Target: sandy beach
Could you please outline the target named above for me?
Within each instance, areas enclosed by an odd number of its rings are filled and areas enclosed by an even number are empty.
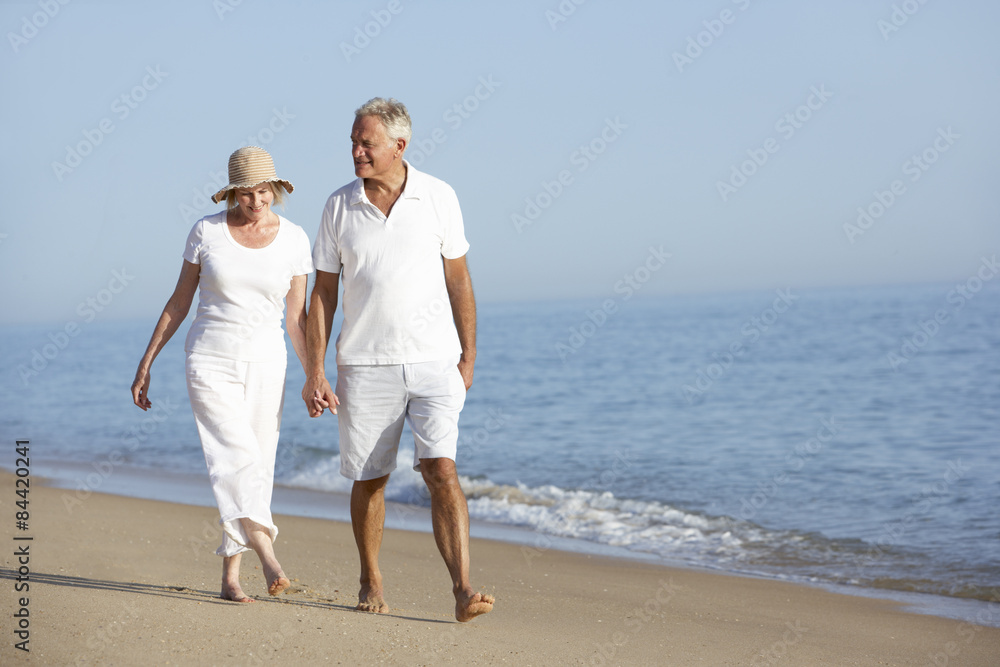
[[[383,617],[355,612],[357,564],[350,526],[339,522],[287,516],[275,517],[281,531],[275,550],[294,586],[279,598],[268,598],[255,555],[244,556],[244,590],[259,601],[248,605],[219,600],[220,559],[213,554],[219,536],[214,509],[97,494],[77,503],[71,493],[31,481],[29,530],[16,531],[14,475],[0,474],[5,522],[2,664],[261,664],[280,659],[294,664],[741,665],[1000,665],[1000,629],[954,620],[903,612],[892,602],[837,594],[806,586],[651,565],[477,539],[472,543],[473,584],[498,598],[494,612],[467,624],[455,623],[448,575],[429,534],[387,530],[381,560],[391,612]],[[26,608],[29,654],[16,647]],[[27,590],[18,579],[21,567],[29,569]]]

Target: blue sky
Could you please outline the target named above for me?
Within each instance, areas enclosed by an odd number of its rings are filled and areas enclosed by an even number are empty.
[[[206,201],[234,149],[253,142],[272,152],[279,174],[297,187],[282,213],[315,237],[323,204],[333,190],[352,179],[349,134],[355,108],[373,96],[394,96],[408,105],[415,126],[409,153],[416,166],[449,182],[459,194],[471,247],[469,261],[480,302],[609,297],[622,277],[636,275],[655,251],[671,255],[643,285],[644,294],[964,280],[1000,248],[997,208],[1000,7],[984,0],[941,2],[855,0],[833,3],[746,0],[702,2],[370,2],[340,3],[207,0],[165,3],[38,0],[0,3],[5,180],[13,186],[0,227],[1,323],[78,320],[80,303],[112,293],[99,315],[107,319],[157,316],[177,279],[185,235],[197,218],[218,209]]]

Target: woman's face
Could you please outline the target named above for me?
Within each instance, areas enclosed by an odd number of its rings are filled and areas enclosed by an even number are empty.
[[[248,188],[240,188],[236,190],[236,201],[245,219],[252,222],[265,219],[270,214],[270,206],[274,198],[273,192],[269,183],[265,182]]]

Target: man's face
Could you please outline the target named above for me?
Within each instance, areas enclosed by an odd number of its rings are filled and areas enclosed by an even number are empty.
[[[352,155],[354,163],[356,176],[364,178],[378,177],[389,172],[393,164],[394,157],[397,151],[397,143],[389,141],[384,127],[377,116],[363,116],[356,119],[353,125],[351,136],[352,146]]]

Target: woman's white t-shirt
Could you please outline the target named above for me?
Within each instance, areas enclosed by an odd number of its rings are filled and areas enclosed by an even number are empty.
[[[285,360],[287,356],[282,325],[285,297],[290,288],[293,276],[310,274],[313,270],[310,241],[304,230],[279,215],[279,230],[269,246],[255,249],[242,246],[232,237],[227,222],[227,213],[223,211],[199,220],[190,231],[183,259],[200,266],[198,309],[186,339],[186,351],[251,362]]]

